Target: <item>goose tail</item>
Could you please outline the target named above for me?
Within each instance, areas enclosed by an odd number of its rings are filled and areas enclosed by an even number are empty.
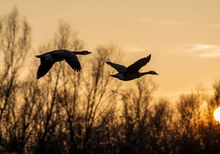
[[[35,55],[35,57],[40,58],[41,58],[41,55]]]

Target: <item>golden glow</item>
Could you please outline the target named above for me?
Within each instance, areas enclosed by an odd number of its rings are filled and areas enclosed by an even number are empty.
[[[40,1],[20,0],[2,0],[0,3],[0,16],[2,17],[11,12],[14,7],[17,7],[20,17],[24,17],[31,26],[33,39],[32,46],[36,51],[49,40],[54,37],[59,21],[69,24],[73,30],[77,30],[79,38],[85,42],[85,49],[93,51],[97,45],[104,45],[113,42],[121,49],[125,51],[122,58],[123,64],[127,66],[136,60],[151,53],[152,55],[152,60],[142,71],[153,69],[161,75],[153,78],[159,86],[157,91],[158,95],[162,95],[170,99],[177,98],[182,92],[186,92],[190,89],[194,89],[197,85],[202,84],[210,89],[214,79],[218,79],[220,75],[219,67],[220,65],[220,19],[218,15],[220,12],[220,1],[200,1],[196,0],[192,1],[171,0],[163,1],[139,0],[138,1],[126,0],[113,0],[109,1],[95,0],[74,1],[69,0],[65,1],[55,0]],[[34,56],[28,57],[33,60]]]
[[[215,120],[220,122],[220,108],[219,106],[216,110],[215,108],[214,115]]]

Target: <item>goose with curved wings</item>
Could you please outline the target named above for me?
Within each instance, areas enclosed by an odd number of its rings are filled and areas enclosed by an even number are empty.
[[[36,55],[37,58],[40,58],[41,63],[38,69],[37,74],[37,79],[41,78],[42,77],[47,74],[52,67],[55,62],[57,62],[65,60],[70,66],[73,70],[79,72],[81,70],[81,66],[79,61],[76,55],[87,55],[92,53],[86,50],[80,51],[71,51],[63,49],[60,50],[56,50],[39,55]]]
[[[142,77],[143,76],[149,74],[153,75],[157,75],[159,74],[154,71],[143,72],[139,72],[139,70],[149,62],[151,58],[151,54],[146,57],[142,58],[130,65],[131,66],[126,67],[122,65],[114,63],[113,64],[110,60],[106,62],[107,64],[111,66],[116,70],[118,71],[118,73],[113,75],[111,75],[111,76],[119,79],[125,81],[131,80]]]

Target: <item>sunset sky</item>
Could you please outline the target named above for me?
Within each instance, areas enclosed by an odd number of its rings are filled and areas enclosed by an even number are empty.
[[[35,50],[46,41],[52,38],[60,20],[71,25],[72,28],[78,32],[78,37],[85,42],[85,48],[90,51],[94,50],[96,46],[100,44],[104,45],[112,42],[124,51],[123,64],[128,65],[134,61],[151,53],[152,54],[151,61],[148,66],[144,67],[142,71],[150,69],[159,73],[159,76],[154,77],[154,81],[158,84],[157,94],[161,97],[174,98],[180,94],[191,91],[201,84],[206,89],[210,90],[215,80],[220,80],[220,0],[123,0],[40,0],[36,1],[30,0],[0,0],[0,16],[6,15],[16,6],[21,16],[27,19],[32,28],[33,48]]]

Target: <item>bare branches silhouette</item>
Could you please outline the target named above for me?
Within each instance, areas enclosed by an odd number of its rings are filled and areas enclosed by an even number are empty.
[[[122,56],[119,48],[112,44],[102,45],[98,45],[89,59],[86,60],[79,58],[83,68],[83,72],[77,73],[73,72],[71,68],[62,62],[58,65],[43,78],[37,81],[34,73],[37,69],[37,59],[28,67],[29,71],[23,71],[26,66],[27,60],[27,55],[35,55],[31,49],[31,28],[26,20],[21,19],[16,7],[12,12],[0,19],[0,64],[1,68],[0,75],[0,153],[102,153],[195,153],[220,153],[219,139],[220,139],[219,123],[213,120],[213,115],[214,109],[219,106],[220,96],[220,82],[216,81],[213,86],[214,95],[212,95],[198,91],[183,95],[174,103],[155,95],[156,85],[151,78],[141,78],[137,80],[125,82],[121,82],[110,77],[114,70],[108,67],[105,62],[109,57],[119,64]],[[66,23],[60,22],[53,38],[38,49],[37,53],[55,49],[66,48],[74,50],[82,50],[85,44],[79,38],[76,32]]]

